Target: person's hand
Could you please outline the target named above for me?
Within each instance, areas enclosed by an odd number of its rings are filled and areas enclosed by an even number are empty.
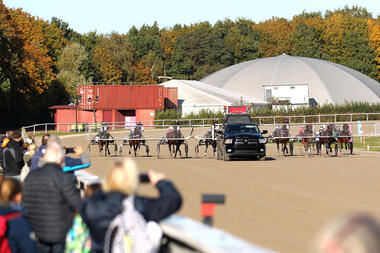
[[[78,146],[74,148],[74,150],[75,154],[80,155],[83,153],[84,153],[84,151],[82,147],[80,146]]]
[[[150,183],[154,186],[161,180],[165,179],[165,175],[162,173],[157,172],[152,170],[150,170],[149,169],[148,174],[150,181]]]

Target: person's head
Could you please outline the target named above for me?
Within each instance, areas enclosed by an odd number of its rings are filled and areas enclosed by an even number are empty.
[[[8,130],[6,133],[6,135],[8,138],[12,138],[13,134],[13,131],[12,130]]]
[[[59,145],[61,144],[59,137],[55,135],[51,135],[50,137],[49,135],[47,142],[47,146],[53,143],[55,143]]]
[[[2,182],[0,187],[0,191],[1,199],[3,202],[7,204],[11,202],[20,203],[22,198],[22,186],[20,182],[16,179],[12,178],[5,178]]]
[[[139,175],[138,168],[135,162],[129,159],[126,159],[120,162],[116,162],[115,164],[108,172],[104,182],[103,188],[105,192],[118,191],[128,195],[129,194],[134,194],[137,189],[139,181]]]
[[[34,143],[28,145],[28,150],[31,156],[33,156],[36,151],[37,147]]]
[[[51,135],[47,133],[43,135],[42,140],[42,145],[43,145],[47,146],[48,140],[50,136]]]
[[[45,153],[43,157],[44,159],[47,163],[51,163],[62,164],[63,160],[64,160],[65,152],[61,145],[55,142],[50,142],[50,138],[49,137],[48,145]]]
[[[18,130],[14,130],[12,134],[12,138],[16,141],[17,141],[17,142],[21,140],[22,138],[21,132]]]
[[[313,242],[311,252],[314,253],[344,253],[348,252],[357,253],[376,253],[380,252],[380,227],[376,220],[371,216],[363,214],[355,214],[353,215],[346,215],[333,220],[326,224],[319,233]]]
[[[96,191],[102,188],[101,182],[96,182],[86,186],[85,191],[85,197],[89,197],[90,196]]]

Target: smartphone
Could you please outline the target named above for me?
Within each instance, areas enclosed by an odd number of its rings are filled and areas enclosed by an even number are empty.
[[[74,148],[71,148],[69,147],[64,149],[66,149],[66,154],[72,153],[76,153],[75,152]]]
[[[141,174],[140,173],[139,178],[140,183],[149,183],[150,181],[148,174],[143,173],[145,174]]]

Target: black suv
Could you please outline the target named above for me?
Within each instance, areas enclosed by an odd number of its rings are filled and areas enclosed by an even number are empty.
[[[225,125],[224,138],[222,148],[222,152],[223,160],[230,160],[230,158],[239,157],[243,157],[256,158],[261,160],[265,160],[266,152],[266,139],[261,135],[267,133],[267,131],[260,132],[259,127],[254,123],[228,123]]]

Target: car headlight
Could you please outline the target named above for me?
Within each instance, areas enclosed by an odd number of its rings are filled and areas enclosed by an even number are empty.
[[[225,144],[232,144],[233,140],[234,139],[226,139],[225,142]]]
[[[264,138],[260,138],[259,141],[260,144],[265,144],[266,143],[266,139]]]

